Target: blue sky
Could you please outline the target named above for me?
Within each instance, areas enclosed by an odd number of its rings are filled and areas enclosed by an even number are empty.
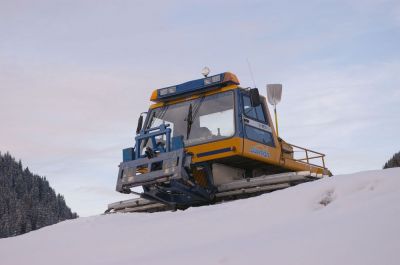
[[[327,154],[327,164],[335,174],[380,168],[391,155],[400,150],[398,134],[400,127],[400,2],[396,1],[131,1],[44,1],[0,0],[0,151],[9,151],[37,174],[45,175],[56,190],[65,195],[69,205],[82,216],[103,212],[109,202],[128,198],[113,191],[122,148],[132,145],[138,115],[148,107],[151,90],[201,77],[200,72],[203,66],[209,66],[213,73],[228,71],[234,72],[245,87],[253,85],[246,61],[251,62],[256,84],[264,96],[266,83],[282,83],[284,87],[283,99],[278,108],[280,120],[280,133],[283,138],[292,143],[312,148]]]

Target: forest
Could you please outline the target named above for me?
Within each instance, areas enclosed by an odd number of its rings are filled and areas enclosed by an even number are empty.
[[[22,234],[50,225],[69,219],[73,219],[79,217],[66,204],[64,197],[56,192],[49,184],[46,178],[32,173],[27,166],[25,169],[20,161],[17,162],[9,153],[0,154],[0,238],[3,238]]]

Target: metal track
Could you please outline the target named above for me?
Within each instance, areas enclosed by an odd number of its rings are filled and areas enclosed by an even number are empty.
[[[258,177],[239,180],[218,186],[218,191],[216,194],[216,202],[220,202],[234,200],[240,198],[245,198],[276,190],[285,188],[304,182],[315,180],[324,177],[328,177],[326,175],[311,173],[308,171],[302,171],[300,172],[292,172],[269,175],[263,175]],[[137,198],[113,203],[109,205],[106,213],[114,213],[119,212],[123,213],[130,212],[150,212],[169,211],[174,210],[163,204],[158,202],[156,202],[141,198]]]

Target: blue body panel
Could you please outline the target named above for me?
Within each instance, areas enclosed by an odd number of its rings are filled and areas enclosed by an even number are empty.
[[[181,135],[173,137],[172,136],[171,142],[172,148],[171,146],[172,150],[174,150],[183,149],[184,147],[184,137]]]
[[[135,155],[134,148],[126,148],[124,149],[123,150],[123,162],[125,162],[135,160]]]
[[[162,100],[174,98],[178,96],[181,96],[185,94],[204,92],[211,88],[220,87],[231,83],[238,84],[232,80],[224,81],[226,73],[220,74],[204,78],[190,81],[185,83],[174,86],[163,88],[157,90],[157,96],[158,100]]]

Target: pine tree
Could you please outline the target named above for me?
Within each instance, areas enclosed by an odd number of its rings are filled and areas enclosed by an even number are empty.
[[[46,178],[34,174],[30,172],[29,168],[23,169],[21,161],[17,161],[8,153],[2,154],[0,153],[0,238],[18,235],[25,233],[62,221],[69,219],[78,218],[77,214],[72,212],[66,204],[64,197],[53,190],[50,186]]]
[[[400,167],[400,152],[399,152],[395,154],[394,154],[392,158],[387,161],[389,162],[386,162],[383,168],[385,169],[387,168]]]

